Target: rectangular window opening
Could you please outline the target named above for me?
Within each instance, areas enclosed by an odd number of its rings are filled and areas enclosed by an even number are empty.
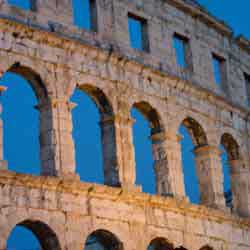
[[[247,94],[246,92],[247,96],[247,103],[250,108],[250,74],[244,73],[244,77],[246,86],[246,88]]]
[[[213,54],[213,63],[214,77],[215,83],[221,88],[224,82],[225,76],[225,59],[222,58],[215,54]]]
[[[98,27],[97,22],[97,9],[96,0],[73,0],[74,20],[74,24],[79,27],[84,29],[93,31],[97,32]]]
[[[174,46],[176,57],[176,61],[178,66],[182,68],[192,68],[192,62],[191,49],[189,45],[189,41],[188,38],[185,37],[178,34],[174,34],[173,43],[174,41]]]
[[[129,13],[128,16],[129,33],[130,39],[130,43],[132,48],[137,49],[143,51],[149,52],[150,50],[148,32],[148,27],[147,20],[143,18],[139,17]]]
[[[35,0],[8,0],[8,2],[9,4],[25,10],[30,10],[35,11]]]

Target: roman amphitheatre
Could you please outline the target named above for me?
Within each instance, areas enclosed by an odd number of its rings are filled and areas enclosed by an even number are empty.
[[[250,88],[250,41],[242,36],[234,37],[231,28],[211,15],[193,0],[90,0],[91,30],[80,29],[73,24],[71,0],[33,0],[28,11],[9,4],[7,0],[0,0],[0,77],[9,72],[14,73],[24,78],[31,86],[38,102],[41,171],[41,176],[27,175],[8,170],[8,165],[3,156],[3,121],[0,127],[0,250],[6,250],[8,237],[15,226],[20,225],[30,230],[37,238],[43,250],[78,250],[97,245],[102,249],[117,250],[250,250],[250,122],[249,118]],[[75,146],[72,134],[72,111],[76,105],[69,100],[76,88],[92,98],[98,108],[100,115],[104,185],[82,182],[76,172]],[[133,120],[129,112],[133,107],[137,108],[150,123],[157,194],[151,195],[143,192],[140,186],[135,184],[136,174],[135,156],[132,135]],[[181,124],[187,129],[195,146],[194,152],[200,193],[200,205],[192,204],[186,195],[184,184],[180,139],[178,131]],[[227,152],[232,186],[232,204],[227,206],[223,190],[223,178],[220,147],[221,143]],[[127,19],[137,22],[141,29],[141,48],[132,48]],[[177,40],[184,48],[184,64],[180,66],[172,40]],[[217,62],[220,78],[215,80],[213,62]],[[0,91],[3,96],[6,90],[1,86]]]

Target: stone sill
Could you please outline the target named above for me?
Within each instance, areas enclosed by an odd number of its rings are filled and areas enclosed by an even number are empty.
[[[21,174],[6,170],[0,170],[0,186],[4,186],[6,185],[14,187],[22,187],[53,191],[64,193],[72,194],[76,196],[87,196],[93,198],[107,199],[113,201],[118,201],[145,207],[150,207],[173,212],[198,218],[212,220],[220,223],[222,222],[235,225],[242,228],[250,228],[250,219],[237,216],[228,212],[189,203],[187,198],[178,199],[156,195],[152,195],[141,192],[139,188],[131,189],[110,187],[108,186],[71,180],[55,177],[36,176]]]

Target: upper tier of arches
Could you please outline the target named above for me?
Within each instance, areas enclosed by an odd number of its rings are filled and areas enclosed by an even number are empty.
[[[74,142],[72,138],[72,121],[71,112],[75,105],[70,102],[70,96],[76,88],[81,90],[91,98],[98,108],[101,118],[100,123],[102,134],[102,140],[105,184],[118,187],[125,185],[134,186],[136,177],[134,151],[132,136],[132,129],[133,121],[130,115],[130,110],[134,107],[142,114],[149,123],[151,131],[150,137],[153,150],[154,169],[157,182],[157,193],[164,196],[185,197],[185,190],[183,183],[183,173],[181,169],[181,152],[178,131],[180,125],[185,126],[192,139],[195,149],[195,153],[198,160],[199,167],[197,172],[200,186],[204,190],[211,190],[211,197],[204,198],[204,205],[219,207],[224,204],[223,188],[218,188],[224,184],[220,161],[220,143],[225,147],[230,163],[231,176],[234,196],[239,197],[235,199],[235,209],[242,214],[248,214],[248,201],[245,201],[236,186],[240,186],[243,194],[247,195],[247,182],[242,176],[248,171],[246,142],[235,129],[229,128],[218,121],[214,124],[211,119],[198,112],[189,109],[174,102],[172,98],[166,103],[163,99],[150,96],[129,88],[123,84],[112,82],[85,74],[81,74],[71,78],[69,73],[65,78],[49,71],[46,65],[42,63],[33,67],[23,63],[16,62],[10,65],[4,65],[5,72],[11,72],[23,77],[32,88],[38,100],[38,109],[40,113],[40,150],[42,170],[40,174],[72,178],[76,177],[75,169]],[[207,173],[211,179],[208,183],[204,177]],[[217,198],[210,198],[216,194]],[[195,107],[199,111],[199,106]],[[216,169],[216,174],[212,172]],[[10,60],[14,61],[15,57]],[[68,79],[72,80],[67,83]]]

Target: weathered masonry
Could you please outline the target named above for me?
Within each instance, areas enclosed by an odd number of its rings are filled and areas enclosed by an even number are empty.
[[[27,80],[33,88],[39,103],[37,108],[40,112],[40,152],[42,167],[41,177],[17,174],[7,170],[7,165],[2,156],[3,147],[1,141],[0,192],[0,250],[6,249],[6,242],[11,231],[17,225],[25,226],[35,234],[44,250],[58,249],[77,250],[83,249],[89,235],[94,235],[106,248],[125,250],[145,250],[149,246],[157,250],[170,249],[205,250],[250,250],[250,131],[249,108],[250,98],[250,41],[242,37],[234,38],[231,29],[211,16],[193,1],[175,0],[90,0],[90,30],[74,26],[71,0],[33,0],[29,10],[22,10],[4,0],[0,0],[0,77],[7,72],[17,73]],[[104,166],[105,186],[81,183],[75,171],[74,143],[72,137],[72,125],[71,112],[75,105],[68,100],[77,87],[93,98],[100,110]],[[135,184],[135,164],[130,111],[133,106],[139,109],[151,124],[151,135],[158,195],[151,196],[142,192]],[[192,205],[185,196],[178,129],[181,123],[187,128],[195,145],[196,166],[201,196],[201,205]],[[233,210],[227,209],[223,191],[223,177],[219,147],[221,143],[227,151],[229,156],[233,198]],[[136,22],[141,28],[140,47],[132,43],[129,22]],[[174,40],[183,47],[183,60],[179,62],[173,44]],[[218,75],[213,74],[216,66]]]

